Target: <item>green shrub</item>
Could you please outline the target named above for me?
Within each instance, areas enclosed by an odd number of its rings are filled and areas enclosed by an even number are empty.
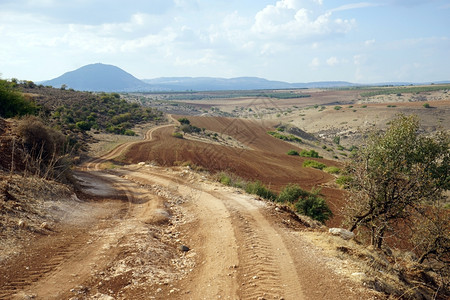
[[[290,150],[286,153],[289,155],[295,156],[299,156],[299,152],[295,150]]]
[[[182,139],[183,137],[183,135],[179,132],[176,132],[172,133],[172,135],[173,137]]]
[[[333,138],[333,142],[338,145],[340,144],[340,136],[336,136]]]
[[[243,179],[236,175],[231,173],[223,172],[221,172],[216,175],[217,181],[218,181],[223,184],[228,186],[232,186],[238,188],[243,188],[245,187],[247,183]]]
[[[299,186],[296,184],[289,184],[281,191],[277,199],[277,202],[283,202],[294,203],[301,197],[305,197],[309,195],[310,195],[310,193],[304,190]]]
[[[80,121],[76,123],[76,127],[81,130],[83,131],[87,131],[91,129],[91,124],[89,122],[85,121]]]
[[[320,197],[315,194],[312,194],[304,198],[301,198],[296,202],[295,207],[298,213],[308,216],[323,223],[327,220],[333,215],[325,200],[321,197]]]
[[[299,156],[303,157],[307,157],[320,158],[319,153],[314,150],[302,150],[299,154]]]
[[[257,195],[268,200],[276,200],[277,196],[277,194],[269,189],[262,183],[259,181],[254,181],[256,182],[251,182],[246,184],[245,191],[248,193]]]
[[[354,180],[353,179],[351,176],[346,175],[342,175],[336,179],[336,183],[342,187],[345,188],[349,187],[350,183]]]
[[[334,108],[335,110],[339,110],[343,108],[340,106],[335,106]]]
[[[190,123],[190,121],[186,118],[181,118],[177,120],[182,124],[184,124],[189,125]]]
[[[7,118],[26,115],[31,115],[35,114],[37,109],[36,105],[32,102],[27,100],[21,93],[17,91],[13,88],[14,84],[10,84],[7,80],[0,80],[0,116]]]
[[[279,133],[279,132],[270,131],[266,132],[270,135],[271,135],[276,138],[286,141],[296,142],[298,143],[302,143],[302,140],[299,138],[291,134],[289,135],[284,135]]]
[[[327,167],[323,169],[326,172],[330,174],[339,174],[341,171],[341,169],[337,167],[333,166],[329,167]]]
[[[232,181],[231,177],[227,174],[225,173],[221,173],[219,176],[219,181],[222,185],[223,184],[227,186],[231,186],[232,185]]]
[[[303,167],[310,167],[322,170],[323,169],[327,166],[326,165],[317,161],[313,160],[305,160],[303,163]]]
[[[430,104],[429,103],[425,103],[424,105],[423,103],[423,107],[427,108],[431,108]]]
[[[131,136],[135,136],[136,134],[135,132],[129,129],[127,129],[124,131],[124,135]]]

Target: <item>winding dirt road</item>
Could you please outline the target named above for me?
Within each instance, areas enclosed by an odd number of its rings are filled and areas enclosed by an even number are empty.
[[[67,218],[47,235],[29,243],[27,250],[0,265],[0,299],[371,299],[370,293],[331,270],[319,251],[302,237],[303,228],[289,213],[279,210],[267,203],[234,189],[222,186],[186,168],[164,168],[141,163],[108,170],[101,170],[102,164],[122,154],[131,147],[138,147],[147,142],[135,142],[131,144],[124,144],[98,159],[90,161],[76,175],[83,187],[83,201],[73,199],[73,210],[67,212]],[[144,138],[151,140],[154,133],[165,132],[172,124],[151,129]]]

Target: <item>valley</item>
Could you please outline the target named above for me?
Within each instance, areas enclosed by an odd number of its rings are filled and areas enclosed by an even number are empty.
[[[21,200],[26,186],[21,176],[10,171],[14,155],[2,157],[2,227],[0,247],[0,299],[384,299],[406,292],[419,274],[407,273],[403,279],[388,279],[389,262],[383,254],[365,249],[357,239],[348,241],[328,234],[328,228],[342,226],[342,209],[349,194],[336,181],[339,175],[320,169],[303,166],[306,161],[312,160],[329,168],[343,169],[371,128],[385,129],[396,114],[417,114],[421,120],[423,133],[431,134],[439,129],[450,130],[450,100],[447,85],[440,89],[417,92],[361,96],[374,89],[322,89],[275,91],[269,93],[310,95],[306,97],[253,97],[239,95],[228,98],[193,100],[164,100],[138,93],[121,94],[120,99],[150,107],[147,111],[157,117],[153,123],[142,122],[131,130],[138,136],[118,136],[95,130],[82,132],[90,149],[73,169],[76,186],[72,189],[60,190],[54,200],[32,196]],[[250,183],[259,182],[277,195],[289,184],[295,184],[309,193],[320,192],[333,214],[324,224],[301,215],[290,206],[245,191],[241,188],[221,183],[222,174]],[[3,149],[11,149],[13,121],[4,121],[1,128]],[[290,150],[318,152],[316,157],[288,155]],[[115,96],[102,95],[102,99],[123,105]],[[426,295],[435,287],[423,285],[421,292]],[[155,108],[167,112],[163,121]],[[42,186],[54,185],[51,181],[43,181]],[[390,255],[387,259],[405,260]],[[31,198],[36,204],[26,204]]]

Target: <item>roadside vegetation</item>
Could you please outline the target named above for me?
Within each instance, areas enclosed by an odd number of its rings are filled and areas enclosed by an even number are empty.
[[[432,136],[426,136],[420,133],[419,120],[417,116],[398,115],[385,132],[371,132],[364,146],[360,148],[354,158],[345,169],[345,175],[339,178],[339,183],[349,190],[350,196],[342,211],[345,217],[344,224],[352,231],[357,232],[359,238],[380,251],[400,242],[414,253],[417,271],[432,270],[425,276],[431,276],[427,280],[429,285],[434,288],[437,294],[448,293],[450,270],[450,212],[447,193],[450,187],[450,138],[447,132],[438,132]],[[417,289],[425,288],[422,282],[418,284]]]
[[[264,199],[278,203],[285,206],[299,214],[307,216],[322,223],[323,223],[333,216],[332,212],[328,206],[325,200],[320,193],[320,189],[314,189],[309,192],[304,190],[296,184],[289,184],[278,194],[259,181],[247,181],[235,175],[224,172],[217,173],[217,181],[225,185],[243,189],[248,193],[257,195]]]

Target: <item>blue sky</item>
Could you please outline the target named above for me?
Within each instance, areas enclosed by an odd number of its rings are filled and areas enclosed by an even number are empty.
[[[363,83],[397,81],[424,82],[450,79],[450,0],[389,0],[357,2],[326,0],[119,0],[0,0],[0,72],[2,78],[14,78],[38,81],[53,78],[87,64],[98,63],[113,64],[143,80],[158,77],[187,76],[233,77],[254,76],[291,82],[301,82],[339,80]]]

